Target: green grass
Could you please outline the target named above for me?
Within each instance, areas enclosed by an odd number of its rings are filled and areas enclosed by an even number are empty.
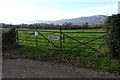
[[[65,41],[62,44],[62,51],[59,51],[61,50],[56,48],[51,44],[39,34],[38,39],[38,47],[36,47],[36,38],[34,35],[34,34],[27,38],[24,42],[23,40],[31,33],[34,33],[34,30],[28,31],[22,31],[23,29],[19,30],[19,35],[18,33],[19,38],[19,42],[20,42],[23,41],[23,42],[18,44],[20,44],[20,46],[19,47],[13,50],[8,51],[13,54],[20,54],[25,56],[25,58],[35,59],[38,60],[42,60],[49,61],[66,64],[73,66],[80,67],[91,68],[93,69],[106,71],[118,73],[120,72],[120,60],[118,59],[113,59],[109,57],[105,56],[101,56],[103,53],[103,55],[108,54],[108,52],[109,50],[107,45],[103,45],[106,44],[106,40],[101,38],[91,42],[88,44],[87,44],[88,46],[83,45],[79,43],[80,42],[88,42],[92,40],[101,36],[105,35],[107,33],[71,33],[74,32],[104,32],[106,31],[102,29],[98,29],[74,30],[62,30],[62,32],[63,32],[67,35],[74,38],[75,39],[79,41],[78,43],[77,41],[76,41],[66,36],[63,37],[65,37]],[[59,30],[46,30],[49,31],[53,31],[51,32],[41,32],[44,30],[38,30],[39,32],[43,34],[45,38],[48,38],[48,36],[60,36],[60,34],[58,33],[54,33],[54,31],[59,32]],[[60,40],[49,40],[58,47],[60,47]],[[88,47],[89,46],[97,50],[99,50],[99,52],[97,52]],[[70,33],[65,33],[66,32],[72,32]],[[25,30],[30,30],[28,29],[24,29]],[[78,37],[80,38],[75,38]]]
[[[105,32],[104,30],[100,29],[91,29],[87,30],[63,30],[61,31],[65,34],[64,38],[64,42],[62,44],[62,49],[64,50],[68,50],[73,49],[74,52],[74,49],[77,48],[77,50],[78,50],[85,45],[81,45],[79,42],[85,43],[86,42],[88,42],[106,34],[107,33],[72,33],[75,32]],[[44,37],[39,34],[38,39],[38,47],[41,48],[50,48],[54,49],[55,47],[44,38],[48,38],[48,36],[60,36],[59,30],[38,30],[40,33],[44,35]],[[22,44],[20,45],[31,46],[36,46],[36,39],[35,41],[36,37],[34,35],[34,31],[36,30],[30,30],[30,32],[28,28],[28,30],[27,29],[23,29],[26,30],[28,31],[23,31],[22,30],[21,28],[19,31],[19,42],[23,42],[19,44]],[[105,40],[101,38],[99,39],[98,39],[89,43],[90,44],[86,44],[94,48],[97,48],[98,50],[99,46],[98,44],[105,44]],[[58,47],[60,47],[60,40],[50,40],[50,42],[51,42],[57,46]],[[53,31],[51,32],[42,32],[44,31]],[[74,38],[74,39],[72,39],[66,36],[69,36],[73,38]],[[31,35],[29,34],[32,34],[28,39],[27,36]],[[26,37],[27,39],[24,41],[23,41]],[[84,48],[88,48],[90,47],[86,47]],[[56,32],[56,33],[53,32],[57,31]],[[77,40],[73,40],[75,39],[76,39]],[[76,41],[80,41],[78,42]],[[72,47],[76,47],[74,48]],[[67,33],[68,32],[70,33]]]
[[[11,54],[18,55],[16,54],[24,55],[24,58],[35,59],[33,60],[48,61],[53,61],[51,62],[66,64],[72,66],[80,67],[89,68],[97,70],[105,71],[114,73],[119,74],[120,74],[119,71],[120,73],[120,60],[118,59],[114,59],[107,57],[99,57],[95,56],[97,55],[97,53],[93,54],[94,53],[80,53],[79,51],[73,52],[68,51],[64,52],[59,52],[58,50],[54,50],[54,49],[49,50],[45,48],[40,49],[42,48],[31,47],[25,46],[21,46],[21,47],[11,50],[9,50],[10,55]]]

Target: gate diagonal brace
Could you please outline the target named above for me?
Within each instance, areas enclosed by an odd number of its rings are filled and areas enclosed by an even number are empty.
[[[83,43],[67,35],[63,33],[63,34],[72,39],[83,45],[85,45],[85,46],[90,48],[95,51],[99,52],[99,51],[87,45],[85,44],[87,43]]]
[[[22,43],[23,42],[33,34],[35,33],[32,33],[28,35],[24,40],[19,43]]]
[[[87,42],[84,42],[84,44],[89,44],[91,42],[103,37],[107,36],[109,34],[105,34],[107,35],[104,35],[94,39]],[[72,48],[78,47],[76,46]],[[77,45],[80,46],[82,45]]]
[[[87,44],[91,42],[101,38],[107,36],[109,34],[105,34],[107,35],[104,35],[94,39],[87,42],[84,43]]]
[[[43,39],[44,38],[49,42],[55,47],[58,49],[60,49],[49,40],[42,34],[39,32],[38,32],[42,37],[43,35]]]

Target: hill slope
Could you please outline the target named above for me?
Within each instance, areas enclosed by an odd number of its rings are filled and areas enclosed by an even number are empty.
[[[87,22],[89,24],[96,24],[94,25],[99,24],[103,24],[107,18],[107,16],[103,15],[97,15],[93,16],[83,17],[68,19],[65,19],[52,21],[42,21],[38,20],[34,22],[39,23],[50,23],[48,24],[52,23],[57,24],[62,24],[66,22],[68,22],[66,23],[70,22],[74,24],[81,25],[86,23]]]

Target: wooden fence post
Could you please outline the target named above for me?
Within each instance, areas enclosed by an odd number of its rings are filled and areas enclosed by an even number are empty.
[[[63,37],[63,44],[65,41],[65,35],[63,34],[62,33]]]
[[[60,25],[60,51],[62,51],[62,30]]]
[[[36,35],[36,47],[38,47],[38,37]]]
[[[17,26],[16,35],[16,40],[17,44],[19,44],[19,40],[18,33],[18,28]]]

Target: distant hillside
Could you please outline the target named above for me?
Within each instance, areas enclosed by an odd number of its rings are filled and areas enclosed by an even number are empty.
[[[52,23],[57,24],[62,24],[66,22],[70,22],[74,24],[81,25],[86,23],[86,22],[91,25],[92,24],[96,24],[94,25],[99,24],[103,24],[104,22],[107,18],[107,16],[103,15],[96,15],[94,16],[82,17],[69,19],[65,19],[53,21],[41,21],[37,20],[33,22],[36,23],[50,23],[48,24]]]
[[[58,24],[62,24],[71,22],[72,23],[77,25],[81,25],[87,23],[90,25],[92,25],[103,24],[107,18],[109,16],[103,15],[95,15],[95,16],[81,17],[69,19],[65,19],[52,21],[45,21],[39,20],[27,21],[23,21],[22,23],[27,24],[40,23],[44,23],[51,24],[49,23]],[[0,22],[0,27],[5,24],[1,23]],[[18,22],[20,23],[22,22]]]

